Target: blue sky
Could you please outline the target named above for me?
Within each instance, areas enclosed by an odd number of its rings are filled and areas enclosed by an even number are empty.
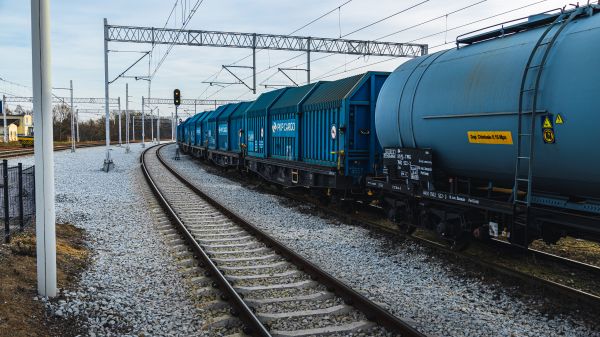
[[[66,87],[70,79],[74,80],[75,96],[103,97],[103,18],[116,25],[164,26],[176,0],[99,0],[51,0],[52,73],[54,87]],[[190,29],[287,34],[343,3],[348,0],[319,0],[288,1],[266,0],[204,0],[188,25]],[[373,39],[482,1],[480,0],[431,1],[417,0],[353,0],[341,8],[295,34],[324,37],[339,37],[341,31],[342,35],[399,11],[420,3],[424,3],[406,12],[349,36],[353,39]],[[170,97],[174,87],[181,88],[183,98],[240,99],[253,99],[253,95],[243,86],[233,86],[223,89],[201,83],[219,72],[222,64],[229,64],[249,54],[249,50],[182,46],[174,48],[154,78],[152,84],[152,97]],[[487,0],[470,8],[426,24],[389,37],[386,41],[426,43],[435,46],[454,40],[458,34],[565,5],[567,0],[527,0]],[[0,77],[25,87],[0,81],[0,91],[18,95],[30,95],[31,81],[30,0],[0,0]],[[355,70],[351,69],[387,59],[373,57],[356,60],[355,56],[337,55],[312,63],[312,79],[331,74],[337,75],[323,79],[335,79],[370,70],[390,71],[406,60],[397,59]],[[282,51],[261,51],[257,57],[257,72],[298,54]],[[115,52],[110,54],[110,73],[112,78],[129,66],[140,54]],[[147,96],[147,82],[128,79],[132,103],[130,109],[139,109],[142,95]],[[167,27],[181,27],[182,3],[189,8],[197,0],[178,0],[178,6]],[[443,33],[446,29],[534,3],[529,7],[472,25]],[[257,82],[261,83],[270,76],[268,83],[291,83],[272,68],[259,75]],[[147,51],[151,46],[111,43],[108,49],[126,51]],[[124,103],[125,79],[111,84],[111,97],[120,96]],[[130,71],[130,75],[147,75],[149,62],[145,61]],[[152,70],[166,50],[165,45],[154,48]],[[235,80],[222,70],[216,80],[230,82]],[[306,76],[301,70],[290,73],[301,83]],[[291,67],[305,61],[304,56],[281,66]],[[248,70],[240,70],[240,77],[250,75]],[[433,51],[453,47],[447,45],[433,49]],[[170,114],[169,106],[160,110]],[[249,66],[250,59],[239,64]],[[423,40],[418,38],[438,33]],[[313,60],[323,55],[314,53]]]

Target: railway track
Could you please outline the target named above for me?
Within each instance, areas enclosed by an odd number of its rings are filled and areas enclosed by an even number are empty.
[[[419,235],[405,235],[396,230],[364,217],[358,217],[351,213],[342,212],[331,207],[324,207],[317,203],[310,203],[324,213],[343,220],[347,223],[367,227],[397,235],[422,244],[442,252],[446,255],[462,259],[473,265],[496,274],[508,276],[522,283],[538,289],[550,295],[560,294],[564,297],[586,304],[600,311],[600,297],[598,293],[592,293],[587,291],[526,272],[486,259],[482,259],[476,255],[461,251],[456,251],[438,240]],[[495,240],[481,244],[487,248],[493,247],[498,255],[510,256],[516,260],[527,259],[552,263],[558,267],[566,267],[573,271],[585,273],[588,277],[596,280],[600,280],[600,267],[533,249],[524,250],[516,248],[503,241]],[[285,193],[285,195],[298,201],[305,200],[292,193]]]
[[[323,205],[302,195],[284,190],[277,190],[272,192],[303,203],[309,203],[315,207],[322,213],[339,219],[349,224],[366,227],[396,235],[412,240],[441,252],[446,256],[452,256],[462,260],[471,265],[477,266],[481,270],[485,270],[495,275],[503,275],[530,287],[537,289],[546,294],[553,295],[558,294],[567,299],[583,303],[593,308],[600,310],[600,293],[594,293],[569,285],[544,277],[534,275],[530,272],[520,270],[513,265],[502,264],[489,259],[483,259],[479,256],[464,252],[454,251],[447,245],[435,239],[419,235],[404,235],[387,225],[383,225],[381,221],[382,216],[372,210],[365,213],[361,216],[357,216],[353,212],[349,212]],[[498,255],[513,259],[514,263],[524,260],[532,260],[534,264],[541,262],[547,263],[546,270],[556,265],[556,269],[563,268],[568,268],[567,274],[575,272],[578,277],[580,273],[589,279],[600,280],[600,267],[537,250],[531,249],[526,251],[518,250],[504,242],[496,240],[485,244],[488,250],[492,249]],[[215,173],[223,175],[223,172],[210,170]],[[203,167],[210,168],[211,166],[202,163]],[[572,275],[567,275],[564,278],[572,278]],[[225,176],[232,178],[230,174]]]
[[[34,151],[33,147],[29,148],[25,148],[4,150],[0,150],[0,159],[4,159],[21,156],[29,155],[33,155]],[[83,148],[99,146],[104,146],[107,144],[104,142],[98,142],[96,143],[87,143],[77,144],[77,148]],[[71,145],[54,145],[54,151],[58,151],[67,150],[71,149]],[[116,145],[117,143],[115,142],[110,145]]]
[[[424,336],[409,324],[391,314],[285,246],[201,191],[166,163],[160,156],[161,146],[148,148],[142,155],[141,162],[143,171],[148,183],[182,237],[199,260],[198,264],[214,281],[213,286],[219,289],[221,300],[227,301],[231,307],[230,313],[242,320],[244,333],[259,336],[317,336],[321,335],[344,336],[354,333],[372,336]]]
[[[478,256],[467,252],[453,250],[449,246],[438,240],[419,235],[405,235],[396,230],[364,216],[357,216],[351,212],[343,212],[332,207],[328,207],[308,201],[321,212],[340,219],[350,224],[366,227],[404,237],[442,252],[447,256],[454,256],[482,269],[500,275],[504,275],[550,295],[559,294],[566,298],[586,304],[600,311],[600,295],[542,277],[502,264],[486,259],[482,259]],[[524,250],[516,248],[503,241],[494,240],[481,245],[488,249],[493,248],[497,254],[511,257],[515,260],[527,259],[552,263],[557,267],[566,267],[573,271],[584,273],[591,279],[600,280],[600,267],[533,249]],[[299,197],[294,193],[283,192],[287,197],[303,202],[307,202],[306,198]]]

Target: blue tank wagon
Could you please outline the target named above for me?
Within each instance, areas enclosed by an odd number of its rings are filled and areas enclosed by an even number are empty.
[[[510,233],[510,240],[519,245],[527,245],[531,240],[541,237],[548,242],[555,242],[563,235],[600,235],[600,131],[600,118],[595,100],[600,83],[600,68],[595,66],[600,48],[600,6],[592,5],[565,11],[537,15],[524,22],[467,35],[458,39],[456,48],[417,58],[403,64],[392,73],[380,92],[375,117],[377,133],[381,145],[389,150],[386,183],[373,179],[369,184],[394,192],[389,199],[390,215],[397,220],[436,229],[442,236],[457,239],[467,231],[479,236],[496,236],[504,230]]]

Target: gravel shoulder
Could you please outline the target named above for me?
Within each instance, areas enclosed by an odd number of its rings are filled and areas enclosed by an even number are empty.
[[[82,273],[79,284],[75,287],[61,290],[61,296],[47,305],[49,312],[55,317],[63,319],[78,319],[87,336],[181,336],[200,335],[203,321],[191,295],[192,289],[182,278],[163,238],[157,230],[153,215],[142,194],[142,184],[146,184],[139,167],[139,157],[142,150],[140,144],[132,144],[130,153],[126,154],[124,148],[113,147],[112,156],[116,165],[115,170],[108,173],[100,171],[106,151],[103,147],[80,149],[75,153],[65,151],[55,152],[56,194],[56,207],[57,221],[71,223],[87,232],[87,244],[92,253],[90,267]],[[33,157],[21,157],[13,161],[32,165]]]
[[[575,307],[523,292],[518,286],[507,285],[465,266],[449,263],[447,259],[437,256],[427,249],[410,241],[403,241],[362,228],[348,225],[335,220],[312,215],[311,207],[298,204],[284,198],[255,191],[226,178],[214,175],[206,171],[189,156],[183,155],[180,161],[173,161],[175,146],[171,145],[163,150],[163,157],[204,191],[230,207],[254,223],[368,297],[380,303],[397,316],[414,321],[417,328],[432,335],[451,336],[600,336],[600,324],[596,318],[580,311]]]

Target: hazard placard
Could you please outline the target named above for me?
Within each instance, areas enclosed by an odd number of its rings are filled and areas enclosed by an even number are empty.
[[[549,116],[546,116],[543,121],[543,128],[546,129],[551,128],[553,127],[552,122]]]
[[[562,114],[557,114],[555,121],[555,124],[564,124],[564,121],[561,115]]]

